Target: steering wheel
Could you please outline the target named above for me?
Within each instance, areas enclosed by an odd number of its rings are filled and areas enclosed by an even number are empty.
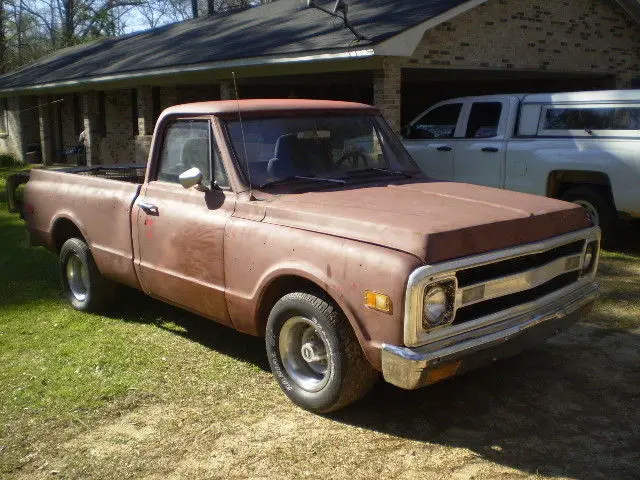
[[[357,150],[353,150],[345,153],[338,159],[335,165],[336,168],[340,168],[344,163],[348,161],[354,169],[358,168],[361,159],[364,167],[368,166],[368,159],[366,154],[361,151]]]

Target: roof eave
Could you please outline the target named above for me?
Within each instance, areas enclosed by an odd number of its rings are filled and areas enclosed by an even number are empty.
[[[287,64],[298,64],[314,62],[348,60],[369,58],[374,56],[375,52],[371,46],[358,47],[341,50],[321,51],[309,53],[263,56],[212,62],[189,65],[183,65],[154,69],[141,70],[110,75],[106,75],[65,80],[55,82],[0,89],[0,95],[15,94],[39,94],[63,88],[84,87],[102,85],[124,80],[139,79],[150,79],[178,74],[197,73],[202,73],[248,67],[271,66]]]

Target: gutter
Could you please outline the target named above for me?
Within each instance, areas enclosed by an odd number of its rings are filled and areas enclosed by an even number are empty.
[[[194,65],[185,65],[138,71],[59,81],[29,86],[0,89],[0,94],[23,94],[38,93],[51,89],[82,86],[140,78],[146,78],[168,76],[177,74],[205,72],[219,70],[236,68],[262,66],[304,63],[322,61],[343,60],[369,58],[375,55],[373,48],[363,48],[331,53],[323,53],[299,55],[255,57],[223,61],[210,62]]]

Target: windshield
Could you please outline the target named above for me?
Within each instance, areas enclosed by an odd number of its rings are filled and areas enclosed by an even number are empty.
[[[376,172],[379,176],[396,172],[417,171],[417,167],[394,135],[379,117],[372,115],[341,115],[329,116],[325,115],[287,116],[243,119],[244,145],[240,122],[236,120],[226,122],[230,138],[241,168],[253,186],[262,186],[290,179],[332,179],[348,177],[366,172]],[[245,148],[248,162],[245,158]]]

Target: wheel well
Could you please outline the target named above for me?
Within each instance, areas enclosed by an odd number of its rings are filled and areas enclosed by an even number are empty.
[[[324,289],[315,283],[305,278],[294,275],[286,275],[277,278],[267,286],[261,297],[257,315],[257,322],[259,327],[259,331],[264,334],[269,313],[277,301],[283,296],[289,293],[296,292],[305,292],[315,294],[326,297],[333,301]]]
[[[61,250],[63,244],[70,238],[79,238],[84,240],[84,237],[78,227],[69,219],[59,219],[54,225],[52,232],[52,236],[57,253]]]
[[[554,198],[561,198],[566,191],[578,186],[592,186],[597,191],[605,194],[607,199],[613,201],[610,178],[605,173],[594,171],[555,171],[550,173],[547,186],[547,196]]]

